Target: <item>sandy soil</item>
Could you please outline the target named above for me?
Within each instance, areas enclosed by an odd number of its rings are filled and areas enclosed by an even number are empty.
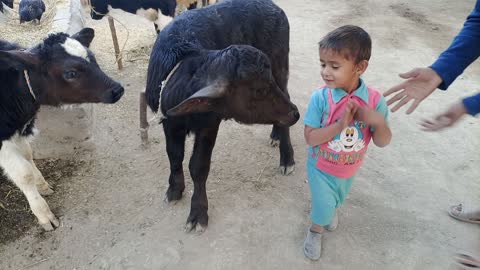
[[[447,216],[446,210],[449,205],[461,202],[479,205],[479,146],[480,124],[476,118],[466,118],[453,129],[435,134],[420,132],[417,122],[422,118],[433,115],[459,98],[480,90],[480,63],[476,63],[453,84],[448,92],[437,92],[410,117],[402,112],[390,115],[394,138],[389,148],[379,149],[371,146],[365,165],[360,172],[345,206],[339,211],[340,225],[337,231],[326,235],[322,261],[313,263],[304,258],[302,251],[303,238],[309,219],[309,194],[305,171],[306,147],[303,138],[303,126],[301,121],[291,129],[292,143],[296,152],[297,168],[293,175],[285,177],[277,174],[278,150],[268,145],[269,126],[243,126],[233,122],[224,122],[218,136],[208,183],[210,224],[207,231],[201,235],[186,234],[183,229],[189,209],[192,186],[188,174],[185,198],[175,205],[164,205],[163,200],[169,169],[163,134],[157,124],[150,129],[150,144],[146,149],[140,145],[138,122],[138,93],[144,89],[149,50],[155,38],[153,25],[136,17],[117,14],[117,18],[128,28],[129,37],[125,47],[125,70],[116,71],[107,21],[86,21],[98,33],[92,45],[100,64],[106,71],[125,85],[127,90],[123,99],[114,106],[97,106],[94,142],[97,149],[76,155],[69,161],[55,160],[43,169],[48,180],[54,183],[56,193],[47,200],[63,225],[52,233],[42,233],[27,210],[23,213],[27,230],[23,233],[2,228],[1,233],[15,233],[13,237],[3,237],[0,246],[0,269],[423,269],[454,269],[450,255],[460,249],[480,253],[478,226],[460,223]],[[278,4],[286,11],[291,23],[291,71],[289,87],[293,102],[304,112],[311,92],[320,82],[316,44],[325,33],[342,24],[355,24],[364,27],[371,35],[374,43],[373,56],[364,80],[384,91],[399,81],[396,74],[417,66],[428,65],[449,43],[474,5],[474,0],[449,1],[343,0],[338,1],[312,0],[295,1],[277,0]],[[116,24],[121,41],[125,41],[127,36],[121,25]],[[190,139],[187,145],[187,158],[191,149]],[[48,173],[56,168],[61,172],[53,175]]]

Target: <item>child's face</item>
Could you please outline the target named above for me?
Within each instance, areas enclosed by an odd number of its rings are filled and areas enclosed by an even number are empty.
[[[368,64],[368,61],[363,61],[357,64],[352,60],[346,59],[345,56],[332,50],[324,49],[320,51],[321,73],[322,78],[327,86],[327,87],[332,88],[339,88],[343,89],[348,92],[354,91],[358,87],[359,79],[360,75],[364,72]]]

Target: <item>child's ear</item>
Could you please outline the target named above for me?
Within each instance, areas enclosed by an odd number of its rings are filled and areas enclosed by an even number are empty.
[[[367,60],[363,60],[359,62],[356,66],[356,72],[360,75],[361,75],[365,72],[368,67],[369,62]]]

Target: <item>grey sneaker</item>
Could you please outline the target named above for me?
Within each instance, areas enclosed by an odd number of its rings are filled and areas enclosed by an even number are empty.
[[[339,223],[337,213],[336,211],[332,220],[331,224],[325,226],[325,229],[329,231],[333,231],[337,229]]]
[[[321,255],[322,243],[322,239],[323,235],[321,233],[311,232],[309,227],[308,231],[307,229],[307,234],[304,243],[304,253],[306,257],[310,259],[315,261],[320,259]]]

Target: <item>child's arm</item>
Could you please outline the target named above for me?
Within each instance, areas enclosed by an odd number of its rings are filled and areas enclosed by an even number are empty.
[[[341,132],[343,129],[340,124],[339,122],[336,122],[332,124],[323,128],[315,128],[305,125],[304,134],[305,139],[307,144],[310,146],[316,146],[332,140],[334,136]]]
[[[381,123],[375,126],[374,124],[375,129],[372,136],[373,141],[376,146],[380,147],[384,147],[391,143],[392,133],[386,122],[384,118],[382,116],[382,119]]]
[[[364,122],[373,129],[372,138],[375,145],[379,147],[385,147],[390,143],[392,136],[391,130],[388,126],[384,115],[377,111],[367,108],[358,108],[354,119]]]
[[[353,119],[353,115],[354,115],[357,109],[355,103],[349,102],[346,107],[344,114],[340,120],[332,124],[322,128],[316,128],[305,125],[304,134],[305,139],[308,145],[312,146],[316,146],[332,140],[334,136],[341,132]]]

